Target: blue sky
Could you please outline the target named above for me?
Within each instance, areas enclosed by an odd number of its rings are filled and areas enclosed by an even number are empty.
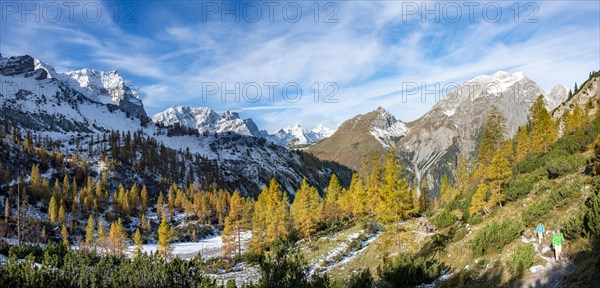
[[[334,129],[346,119],[382,106],[404,121],[415,120],[436,103],[432,96],[423,103],[419,94],[402,97],[406,82],[430,86],[452,82],[463,83],[481,74],[490,74],[500,70],[511,72],[522,71],[547,91],[560,82],[568,88],[585,80],[590,71],[600,69],[600,5],[597,1],[491,2],[356,1],[342,2],[297,1],[293,2],[132,1],[90,2],[21,2],[1,1],[0,52],[5,56],[28,54],[52,65],[60,72],[86,68],[118,71],[126,80],[138,87],[147,112],[151,115],[174,105],[207,106],[219,111],[231,110],[240,112],[241,116],[253,118],[261,128],[271,131],[298,123],[310,129],[320,123]],[[287,99],[282,94],[282,87],[287,87]],[[222,88],[236,91],[229,94],[224,93]],[[302,88],[302,95],[298,96],[296,87]],[[275,96],[269,98],[270,86]],[[208,93],[217,86],[219,91]]]

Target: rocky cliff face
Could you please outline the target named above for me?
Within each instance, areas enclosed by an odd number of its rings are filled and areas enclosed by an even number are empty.
[[[83,69],[81,70],[68,72],[64,74],[64,80],[70,82],[72,87],[90,99],[106,104],[108,103],[117,105],[127,112],[137,117],[147,117],[146,113],[139,95],[137,91],[128,86],[120,75],[115,71],[106,72],[90,69]]]
[[[573,96],[562,103],[555,108],[552,112],[552,116],[556,119],[560,119],[566,112],[571,111],[574,105],[578,105],[585,111],[587,110],[590,115],[597,113],[598,106],[597,104],[600,100],[600,75],[597,71],[596,74],[583,83],[579,90]]]
[[[408,124],[409,132],[397,144],[399,149],[405,156],[416,179],[420,181],[423,177],[427,177],[432,189],[437,186],[441,175],[452,171],[459,153],[473,154],[477,147],[479,133],[492,106],[497,106],[507,119],[508,137],[515,134],[519,126],[527,122],[529,108],[537,96],[544,93],[538,85],[521,73],[510,74],[501,71],[491,75],[485,75],[477,77],[467,82],[459,88],[451,92],[422,117]]]

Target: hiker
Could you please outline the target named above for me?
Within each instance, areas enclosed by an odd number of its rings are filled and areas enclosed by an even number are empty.
[[[538,239],[538,244],[541,244],[544,235],[545,229],[543,224],[541,223],[539,223],[537,227],[535,229],[537,233]]]
[[[562,245],[565,241],[563,234],[560,231],[560,229],[556,229],[552,239],[552,245],[555,251],[555,258],[558,263],[560,255],[562,252]]]

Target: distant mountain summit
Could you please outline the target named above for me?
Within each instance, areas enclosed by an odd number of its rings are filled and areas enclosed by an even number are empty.
[[[279,146],[293,148],[311,144],[319,141],[333,134],[332,130],[321,125],[312,130],[305,130],[298,124],[288,128],[278,130],[275,134],[270,134],[265,130],[260,130],[251,118],[241,119],[237,112],[226,111],[220,114],[209,108],[205,107],[172,106],[167,109],[152,116],[152,121],[163,126],[171,126],[177,124],[183,127],[197,130],[200,134],[232,132],[243,135],[263,138]]]
[[[414,175],[417,181],[427,179],[432,188],[438,188],[443,175],[453,175],[459,154],[473,155],[477,148],[479,135],[492,106],[496,106],[506,117],[508,136],[514,135],[520,126],[527,122],[529,108],[539,94],[544,94],[542,89],[522,72],[512,73],[499,71],[493,74],[477,76],[456,89],[450,92],[429,111],[420,118],[408,124],[410,129],[406,136],[397,143],[399,149],[407,161],[408,167]]]
[[[321,124],[311,130],[307,130],[302,128],[299,124],[294,125],[294,126],[278,130],[278,131],[270,136],[270,140],[275,143],[281,146],[290,147],[298,147],[307,145],[315,143],[324,139],[332,135],[334,131],[328,128]]]
[[[568,92],[567,88],[560,84],[558,84],[551,89],[550,93],[546,95],[547,106],[546,107],[549,111],[553,110],[565,101],[567,100],[568,96]]]

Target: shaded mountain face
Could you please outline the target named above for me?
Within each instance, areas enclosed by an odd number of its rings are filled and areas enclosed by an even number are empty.
[[[56,73],[52,67],[29,56],[0,58],[0,121],[10,121],[11,126],[30,131],[34,135],[63,143],[61,151],[69,155],[76,152],[90,161],[100,161],[99,155],[81,148],[104,137],[113,130],[122,133],[141,133],[143,138],[151,139],[162,146],[182,153],[180,161],[189,161],[188,152],[209,161],[215,161],[219,171],[219,186],[237,190],[246,195],[256,195],[272,176],[292,195],[304,178],[320,190],[326,187],[332,174],[336,173],[343,185],[349,185],[352,170],[336,163],[323,162],[303,152],[292,151],[254,136],[261,133],[251,120],[242,120],[237,113],[227,112],[219,115],[209,109],[199,110],[172,108],[173,112],[164,114],[164,127],[148,122],[141,101],[132,90],[128,90],[122,78],[115,73],[107,73],[84,69],[69,75]],[[173,117],[191,127],[219,128],[207,136],[199,133],[187,134],[168,133],[176,128],[170,125]],[[126,169],[121,176],[123,181],[132,181],[139,178],[134,171]],[[144,112],[136,115],[125,102],[138,107]],[[159,175],[148,175],[147,179],[161,180]],[[168,165],[168,163],[159,163],[156,165]]]
[[[362,162],[366,159],[374,152],[384,153],[386,149],[393,145],[407,133],[408,129],[405,123],[396,119],[391,114],[381,107],[369,113],[357,116],[342,123],[338,129],[328,138],[309,147],[307,151],[323,159],[334,161],[341,163],[359,171]]]

